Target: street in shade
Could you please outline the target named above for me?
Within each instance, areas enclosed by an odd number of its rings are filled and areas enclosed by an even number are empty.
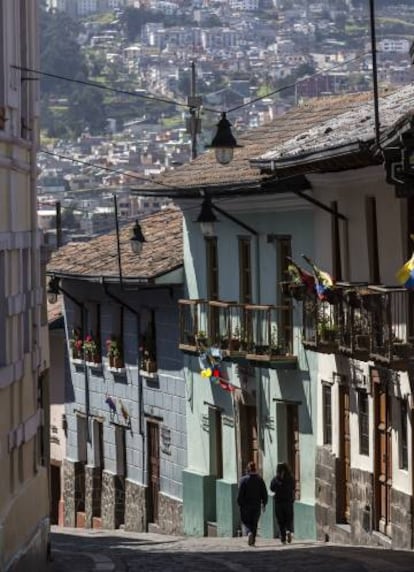
[[[120,531],[85,530],[53,527],[52,534],[52,561],[49,565],[48,572],[67,572],[75,570],[79,572],[161,572],[201,572],[222,571],[245,572],[263,572],[279,570],[318,572],[406,572],[413,570],[414,556],[408,551],[392,551],[381,548],[350,547],[310,541],[295,541],[290,545],[282,546],[277,539],[273,540],[258,538],[256,547],[249,547],[245,538],[190,538],[147,533],[127,533]]]

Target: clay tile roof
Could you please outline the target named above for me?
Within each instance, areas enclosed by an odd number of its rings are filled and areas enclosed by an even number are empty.
[[[371,99],[372,95],[367,92],[355,94],[320,98],[298,107],[294,107],[286,113],[277,117],[272,121],[241,136],[237,136],[237,140],[244,148],[235,149],[233,161],[229,164],[224,166],[217,163],[213,151],[206,152],[190,163],[166,172],[154,179],[154,183],[149,188],[168,192],[168,188],[156,184],[157,180],[164,185],[170,185],[176,188],[188,188],[212,185],[221,185],[239,183],[255,183],[264,177],[257,168],[252,167],[249,162],[251,158],[260,156],[275,147],[297,135],[331,118],[359,107],[362,103]]]
[[[290,138],[270,148],[262,155],[258,161],[263,167],[266,162],[276,161],[276,167],[282,167],[284,162],[293,161],[310,162],[312,156],[318,155],[318,161],[324,153],[345,148],[355,144],[373,144],[375,139],[374,107],[372,97],[370,102],[361,103],[352,109],[343,109],[341,114],[332,117],[328,117],[311,127],[305,125],[298,134],[293,134]],[[379,98],[379,113],[381,133],[383,134],[395,124],[403,116],[414,112],[414,86],[410,85]]]
[[[176,208],[168,208],[139,220],[146,241],[140,255],[133,253],[130,247],[130,239],[134,222],[124,226],[120,229],[122,272],[124,279],[134,279],[140,281],[148,281],[174,270],[183,265],[182,217],[181,211]],[[47,268],[48,274],[94,279],[105,278],[119,278],[116,235],[115,231],[95,238],[87,242],[74,242],[66,245],[53,254]]]

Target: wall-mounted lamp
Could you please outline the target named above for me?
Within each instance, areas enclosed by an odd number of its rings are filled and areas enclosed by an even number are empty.
[[[205,237],[214,236],[215,232],[215,223],[219,222],[214,211],[215,211],[245,230],[255,236],[258,236],[258,232],[254,229],[213,203],[209,197],[204,197],[201,207],[201,210],[196,222],[200,223],[201,231]]]
[[[133,233],[130,239],[131,248],[132,252],[139,255],[142,251],[143,245],[146,240],[143,234],[138,220],[136,220],[135,224],[132,230]]]
[[[57,302],[59,293],[59,278],[55,276],[49,280],[47,291],[47,297],[48,301],[50,304],[54,304]]]
[[[214,213],[212,204],[210,198],[204,198],[201,206],[201,210],[196,222],[200,223],[201,231],[205,237],[209,237],[214,236],[215,232],[215,224],[218,220]]]
[[[386,172],[386,179],[387,183],[394,185],[397,197],[402,198],[414,195],[414,126],[400,136],[400,145],[398,146],[385,148],[383,151],[384,155]]]
[[[217,162],[223,165],[229,164],[233,158],[233,152],[234,148],[239,148],[243,145],[238,145],[236,140],[231,131],[231,124],[227,119],[224,111],[220,120],[217,126],[217,131],[210,145],[205,148],[210,148],[215,150],[215,155]]]

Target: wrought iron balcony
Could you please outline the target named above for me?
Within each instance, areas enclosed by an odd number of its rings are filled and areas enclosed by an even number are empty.
[[[234,302],[195,300],[179,300],[180,314],[180,336],[179,349],[195,352],[210,346],[221,349],[224,356],[232,358],[243,357],[248,360],[264,362],[289,361],[296,362],[296,357],[292,355],[291,332],[285,313],[290,312],[290,306],[254,305],[245,305]]]
[[[306,348],[325,353],[342,353],[366,361],[371,360],[398,369],[407,369],[410,360],[414,360],[414,294],[402,288],[376,286],[361,284],[339,283],[333,303],[323,302],[311,294],[306,294],[303,299],[303,343]]]

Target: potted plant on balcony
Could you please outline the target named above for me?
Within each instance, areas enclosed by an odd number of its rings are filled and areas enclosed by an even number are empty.
[[[317,327],[318,337],[320,342],[330,344],[335,343],[337,339],[337,334],[338,332],[336,324],[332,323],[327,317],[322,317],[318,322]]]
[[[150,332],[145,333],[141,338],[140,353],[140,369],[145,372],[150,373],[155,373],[157,370],[156,351],[154,335]]]
[[[208,340],[206,332],[202,330],[201,330],[197,332],[196,336],[196,340],[197,344],[203,346],[207,346],[208,344]]]
[[[83,360],[83,342],[80,329],[76,327],[73,328],[71,338],[69,339],[69,343],[71,350],[71,356],[72,360]]]
[[[124,366],[122,349],[122,345],[120,339],[113,334],[106,342],[107,355],[109,360],[109,367],[111,368],[122,369]]]
[[[280,345],[279,344],[277,327],[274,325],[272,328],[271,338],[270,351],[270,355],[273,356],[277,356],[281,355],[282,351],[282,349]]]
[[[84,353],[85,361],[94,364],[99,364],[101,361],[101,357],[100,352],[99,345],[92,335],[88,335],[83,342],[83,349]]]
[[[393,354],[398,357],[402,359],[407,359],[411,356],[413,351],[413,347],[411,343],[405,342],[401,339],[397,337],[393,337],[392,344]]]
[[[240,350],[241,342],[241,336],[239,327],[236,326],[233,332],[232,333],[229,343],[228,348],[230,351],[238,352]]]

